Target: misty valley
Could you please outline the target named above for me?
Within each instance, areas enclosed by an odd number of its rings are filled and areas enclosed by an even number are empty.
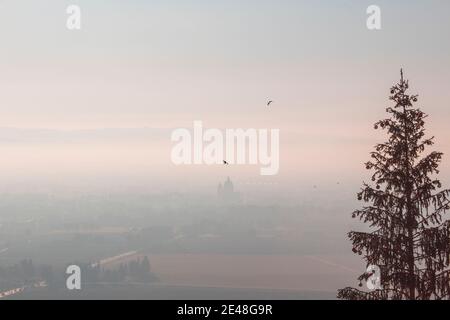
[[[4,292],[4,298],[36,298],[49,296],[90,298],[109,296],[112,286],[117,297],[129,297],[149,298],[147,290],[171,297],[184,297],[186,288],[197,287],[200,296],[211,294],[207,288],[213,286],[236,287],[238,291],[218,293],[219,297],[245,297],[245,290],[264,290],[264,282],[282,297],[296,297],[309,287],[292,286],[292,279],[279,279],[286,270],[285,264],[304,265],[304,258],[310,262],[300,279],[315,271],[314,264],[322,264],[324,275],[332,279],[336,272],[326,257],[323,263],[319,256],[331,256],[349,249],[342,232],[333,229],[335,208],[325,206],[319,208],[313,204],[277,206],[273,205],[242,204],[234,191],[227,195],[226,184],[214,196],[194,197],[180,194],[138,195],[82,195],[69,197],[44,195],[0,195],[0,292]],[[80,266],[83,291],[68,291],[65,287],[66,267],[73,264]],[[333,280],[328,286],[315,288],[329,294],[334,288]],[[260,280],[253,269],[262,263],[267,265],[266,271],[262,266]],[[254,273],[254,279],[248,277],[248,283],[241,285],[246,273]],[[289,293],[283,289],[296,289]],[[347,271],[342,268],[336,274]],[[299,261],[291,260],[298,255]]]
[[[17,308],[14,300],[141,300],[146,315],[162,310],[162,318],[191,319],[273,315],[278,320],[306,316],[305,300],[337,300],[331,303],[353,309],[342,316],[362,314],[340,300],[450,300],[450,89],[449,1],[435,0],[383,1],[371,4],[364,1],[144,1],[26,1],[0,1],[0,309],[9,304],[15,312],[29,309],[36,316],[40,308]],[[106,309],[129,318],[139,307],[113,306],[96,308],[103,318]],[[332,308],[312,306],[315,314]],[[56,316],[63,317],[67,310],[86,310],[71,306]]]

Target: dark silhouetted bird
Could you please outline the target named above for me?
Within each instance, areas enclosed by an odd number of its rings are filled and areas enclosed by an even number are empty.
[[[267,102],[267,106],[271,106],[269,105],[273,103],[272,102],[274,101],[270,100]]]
[[[228,165],[228,162],[224,160],[223,159],[223,164]]]

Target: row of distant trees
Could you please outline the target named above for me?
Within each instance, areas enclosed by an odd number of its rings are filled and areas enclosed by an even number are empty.
[[[18,263],[8,266],[0,266],[0,290],[7,289],[33,283],[39,280],[44,280],[46,281],[51,279],[53,274],[52,267],[48,265],[35,265],[31,259],[24,259]]]
[[[139,258],[115,265],[107,267],[103,267],[99,265],[95,266],[89,263],[72,263],[81,267],[81,279],[82,283],[88,283],[111,282],[117,283],[124,282],[152,282],[157,280],[156,276],[151,270],[151,266],[148,257],[144,256],[143,258]],[[4,290],[41,281],[45,281],[50,288],[65,287],[67,275],[65,269],[55,268],[49,265],[35,265],[31,259],[24,259],[18,263],[10,266],[0,267],[0,290]]]
[[[150,282],[158,280],[156,276],[151,270],[151,266],[148,257],[144,256],[145,257],[131,260],[126,263],[115,264],[114,266],[103,267],[99,265],[94,266],[90,264],[80,265],[82,274],[82,282],[92,283],[103,282]]]

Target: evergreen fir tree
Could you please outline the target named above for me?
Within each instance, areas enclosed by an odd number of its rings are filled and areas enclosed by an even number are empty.
[[[376,145],[370,161],[366,163],[366,168],[373,171],[372,184],[364,183],[361,191],[357,194],[358,198],[369,204],[353,212],[352,216],[369,225],[373,231],[369,233],[352,231],[348,234],[353,246],[353,252],[363,255],[368,266],[375,265],[380,268],[380,288],[372,291],[347,287],[338,291],[338,299],[450,299],[450,222],[445,220],[443,215],[450,207],[448,198],[450,190],[441,190],[441,182],[433,176],[439,172],[438,167],[443,153],[434,151],[423,156],[424,149],[433,144],[433,137],[425,138],[424,119],[428,116],[413,105],[417,100],[418,95],[411,95],[407,93],[409,86],[401,71],[401,81],[391,88],[390,99],[394,105],[386,109],[390,117],[375,123],[375,129],[381,128],[387,131],[388,141]],[[366,271],[358,278],[360,282],[369,280],[374,274]]]

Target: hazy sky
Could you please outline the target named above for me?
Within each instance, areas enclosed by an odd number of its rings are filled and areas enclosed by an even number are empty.
[[[362,162],[366,160],[372,145],[384,137],[372,131],[372,124],[383,115],[390,87],[399,77],[399,70],[402,66],[414,92],[420,93],[419,103],[430,116],[428,122],[429,132],[437,136],[438,147],[448,154],[443,163],[443,175],[450,182],[450,149],[448,124],[450,119],[450,41],[450,1],[285,1],[281,0],[237,1],[152,1],[136,0],[122,1],[0,0],[0,173],[4,177],[0,191],[30,186],[31,180],[36,189],[47,190],[45,186],[49,179],[57,184],[116,183],[126,187],[136,183],[153,188],[180,189],[180,181],[189,181],[198,176],[193,185],[210,185],[230,175],[237,181],[260,181],[259,168],[249,167],[202,167],[174,167],[170,161],[170,130],[177,127],[191,128],[193,120],[202,120],[205,127],[226,128],[279,128],[281,138],[280,173],[269,181],[291,186],[295,183],[310,184],[315,177],[328,182],[341,178],[359,181],[364,173]],[[66,30],[66,7],[71,4],[80,5],[82,15],[82,31]],[[366,7],[375,3],[381,7],[382,31],[369,31],[366,27]],[[268,99],[275,100],[271,109],[264,106]]]

